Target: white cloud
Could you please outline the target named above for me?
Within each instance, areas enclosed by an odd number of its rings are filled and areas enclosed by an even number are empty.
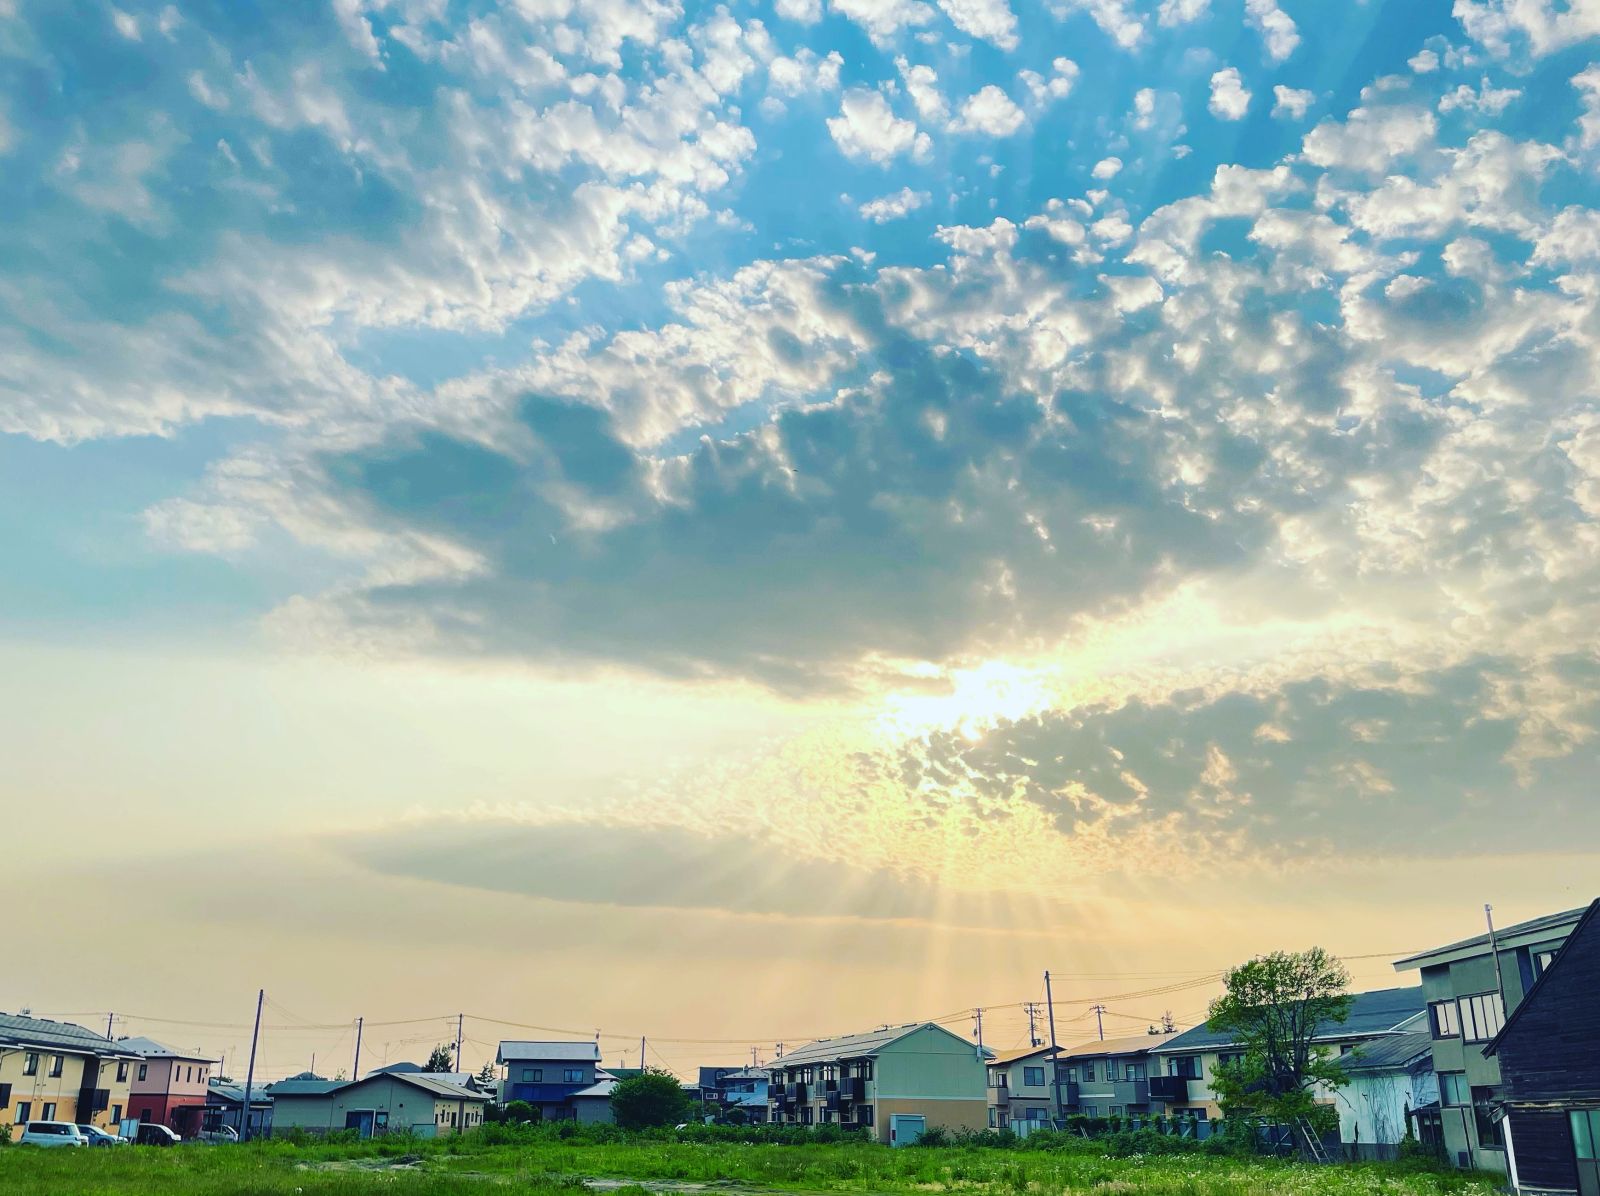
[[[226,109],[229,105],[228,96],[212,88],[201,71],[196,70],[190,73],[187,82],[189,92],[196,100],[205,106],[214,110]]]
[[[121,36],[128,40],[139,41],[141,37],[139,22],[136,16],[113,7],[111,11],[113,25]]]
[[[934,19],[934,9],[919,0],[830,0],[830,6],[833,11],[851,20],[864,29],[875,46],[885,49],[902,30],[927,24]]]
[[[1510,53],[1515,42],[1525,41],[1530,55],[1538,58],[1600,35],[1600,5],[1590,0],[1574,0],[1558,3],[1553,0],[1456,0],[1453,11],[1468,35],[1481,43],[1493,54],[1504,56]]]
[[[1132,49],[1142,41],[1145,31],[1143,21],[1133,9],[1128,0],[1050,0],[1050,10],[1059,18],[1075,13],[1086,13],[1098,27],[1122,49]]]
[[[838,51],[831,51],[824,57],[820,57],[808,47],[802,47],[793,57],[777,56],[767,65],[771,89],[778,94],[789,97],[838,89],[843,60]]]
[[[381,63],[381,51],[371,26],[363,12],[363,0],[333,0],[333,8],[340,26],[351,46],[374,63]]]
[[[940,7],[957,28],[970,36],[990,42],[1002,49],[1013,50],[1018,43],[1015,17],[1005,0],[938,0]]]
[[[1124,163],[1119,157],[1111,156],[1102,159],[1096,163],[1091,172],[1092,177],[1098,180],[1107,180],[1112,178],[1122,170]]]
[[[1424,74],[1436,71],[1440,66],[1438,53],[1430,49],[1424,49],[1408,60],[1408,65],[1415,73]]]
[[[1279,6],[1276,0],[1246,0],[1246,16],[1248,23],[1260,33],[1269,58],[1275,62],[1281,62],[1288,58],[1299,44],[1300,39],[1296,24]]]
[[[1206,15],[1209,9],[1210,0],[1162,0],[1158,13],[1158,21],[1160,25],[1168,27],[1188,24]]]
[[[1274,86],[1275,103],[1271,114],[1277,118],[1298,120],[1304,118],[1309,107],[1315,101],[1315,94],[1308,90],[1290,88],[1280,84]]]
[[[1054,101],[1065,98],[1071,93],[1079,74],[1077,63],[1063,57],[1052,59],[1051,74],[1047,77],[1028,68],[1018,72],[1018,80],[1028,91],[1031,102],[1035,108],[1044,108]]]
[[[948,115],[948,101],[938,86],[938,77],[933,68],[925,65],[912,65],[903,56],[895,59],[902,80],[921,118],[930,124],[943,125]]]
[[[994,137],[1008,137],[1022,127],[1026,119],[1025,114],[1000,87],[992,84],[985,86],[965,101],[951,127],[954,132],[979,133]]]
[[[863,218],[879,224],[902,218],[914,211],[927,205],[930,200],[929,192],[918,192],[906,187],[894,193],[863,203],[859,208],[859,213]]]
[[[1436,118],[1428,109],[1417,106],[1371,109],[1363,107],[1352,110],[1344,121],[1327,120],[1315,127],[1304,139],[1303,152],[1308,160],[1317,166],[1381,173],[1397,158],[1416,151],[1431,142],[1437,126]]]
[[[1492,116],[1500,115],[1508,105],[1521,96],[1522,92],[1518,89],[1495,89],[1485,76],[1476,92],[1470,85],[1463,84],[1442,96],[1438,104],[1439,112],[1469,111]]]
[[[822,0],[776,0],[774,8],[778,17],[805,24],[812,24],[820,20],[822,11]]]
[[[1247,114],[1252,94],[1243,86],[1241,74],[1236,67],[1226,67],[1212,74],[1210,81],[1210,98],[1208,106],[1212,114],[1223,120],[1234,121],[1242,119]]]
[[[895,117],[886,99],[880,92],[854,87],[843,94],[839,115],[826,121],[831,136],[845,157],[885,164],[894,158],[917,148],[919,135],[915,122]]]

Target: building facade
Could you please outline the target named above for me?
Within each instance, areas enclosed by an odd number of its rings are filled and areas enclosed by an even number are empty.
[[[277,1136],[295,1128],[318,1134],[336,1130],[354,1130],[363,1138],[406,1132],[423,1138],[465,1133],[481,1125],[489,1095],[437,1078],[429,1073],[379,1073],[356,1081],[284,1080],[269,1088],[273,1100],[272,1131]]]
[[[769,1073],[765,1069],[751,1066],[703,1066],[699,1068],[697,1088],[702,1105],[722,1118],[749,1123],[766,1122],[768,1112]]]
[[[1499,1106],[1505,1114],[1503,1128],[1509,1176],[1517,1192],[1546,1196],[1600,1196],[1600,902],[1593,902],[1484,1052],[1500,1069]]]
[[[132,1070],[138,1058],[114,1041],[75,1024],[23,1015],[0,1014],[0,1133],[16,1136],[18,1127],[32,1120],[60,1120],[114,1129],[126,1115]]]
[[[243,1135],[244,1084],[220,1081],[214,1078],[208,1084],[207,1098],[202,1127],[206,1131],[216,1131],[227,1127]],[[250,1095],[248,1125],[250,1137],[266,1137],[271,1133],[273,1102],[264,1085],[254,1085]]]
[[[500,1104],[505,1105],[513,1101],[523,1101],[533,1106],[542,1120],[570,1120],[578,1118],[578,1110],[573,1101],[575,1095],[599,1082],[599,1046],[591,1040],[567,1041],[540,1041],[506,1040],[499,1044],[495,1062],[504,1070],[500,1086]]]
[[[1149,1088],[1152,1113],[1208,1120],[1223,1114],[1211,1084],[1218,1066],[1239,1056],[1242,1049],[1228,1033],[1215,1032],[1202,1025],[1174,1036],[1153,1052]],[[1365,1045],[1398,1033],[1424,1009],[1424,993],[1421,987],[1401,987],[1354,994],[1345,1020],[1318,1026],[1312,1040],[1316,1049],[1326,1054],[1345,1055]],[[1337,1104],[1337,1092],[1326,1088],[1316,1095],[1320,1103]]]
[[[140,1056],[131,1081],[129,1115],[144,1123],[166,1125],[185,1138],[196,1136],[202,1127],[208,1098],[209,1082],[217,1062],[196,1052],[187,1052],[141,1036],[118,1039],[119,1046]]]
[[[1338,1091],[1335,1101],[1340,1121],[1340,1140],[1347,1158],[1388,1159],[1397,1157],[1400,1143],[1404,1138],[1414,1110],[1438,1103],[1438,1087],[1433,1065],[1431,1037],[1425,1027],[1427,1014],[1420,1014],[1394,1035],[1364,1045],[1341,1061],[1350,1081]]]
[[[769,1121],[796,1124],[832,1124],[868,1130],[877,1141],[898,1146],[914,1141],[926,1130],[979,1131],[988,1126],[987,1054],[982,1048],[932,1022],[910,1024],[814,1042],[778,1058],[769,1068]]]
[[[1502,1172],[1507,1170],[1505,1141],[1496,1096],[1501,1080],[1499,1062],[1483,1052],[1544,971],[1585,912],[1580,909],[1542,917],[1496,931],[1492,950],[1488,932],[1396,961],[1397,971],[1419,970],[1426,1000],[1440,1100],[1437,1109],[1422,1110],[1426,1132],[1439,1134],[1447,1157],[1459,1166]]]
[[[1155,1065],[1153,1053],[1179,1036],[1175,1031],[1093,1041],[1065,1049],[1057,1056],[1062,1078],[1064,1112],[1090,1117],[1147,1116],[1156,1112],[1152,1101],[1150,1078]]]
[[[988,1125],[992,1128],[1026,1132],[1036,1126],[1049,1125],[1055,1120],[1058,1110],[1051,1089],[1052,1076],[1051,1047],[1042,1045],[998,1055],[987,1067]]]

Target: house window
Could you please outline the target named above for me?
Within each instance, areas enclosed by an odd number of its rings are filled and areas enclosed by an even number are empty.
[[[1576,1158],[1585,1161],[1592,1161],[1600,1159],[1600,1109],[1593,1110],[1574,1110],[1569,1113],[1569,1117]]]
[[[1098,1116],[1098,1106],[1095,1104],[1082,1104],[1079,1110],[1081,1114],[1086,1117],[1094,1117]]]
[[[1072,1083],[1078,1082],[1078,1070],[1076,1066],[1066,1068],[1065,1075],[1067,1082]]]
[[[859,1124],[863,1126],[870,1127],[874,1125],[874,1108],[870,1105],[866,1105],[857,1110],[857,1116]]]
[[[814,1110],[812,1106],[806,1105],[801,1110],[801,1120],[803,1124],[809,1125],[813,1123],[814,1117]]]
[[[1096,1079],[1096,1064],[1089,1062],[1082,1065],[1083,1078],[1084,1082],[1094,1082]]]
[[[1466,1042],[1483,1042],[1493,1038],[1502,1027],[1504,1019],[1502,1002],[1499,993],[1495,992],[1460,998],[1459,1002],[1462,1036]]]
[[[54,1078],[58,1078],[62,1075],[64,1062],[64,1056],[57,1054],[52,1056],[50,1072],[50,1077]]]
[[[41,1115],[41,1119],[45,1121],[53,1121],[56,1117],[57,1106],[55,1102],[45,1102],[42,1106]]]
[[[570,1069],[564,1069],[563,1077],[565,1083],[579,1083],[583,1082],[584,1075],[582,1069]]]
[[[24,1060],[24,1065],[23,1072],[24,1076],[37,1076],[39,1067],[39,1055],[36,1053],[26,1053]]]
[[[1219,1052],[1218,1057],[1218,1066],[1231,1065],[1239,1063],[1243,1061],[1245,1057],[1245,1052]]]
[[[1131,1062],[1127,1064],[1127,1079],[1131,1081],[1142,1081],[1147,1078],[1146,1065],[1142,1060],[1137,1062]]]
[[[524,1068],[522,1071],[522,1082],[531,1083],[537,1083],[542,1082],[542,1069],[536,1068]]]
[[[31,1102],[27,1101],[18,1102],[16,1118],[16,1123],[26,1125],[31,1119]]]
[[[1442,1104],[1446,1106],[1468,1106],[1471,1102],[1471,1090],[1464,1072],[1441,1072],[1439,1076],[1440,1091]]]
[[[117,1066],[117,1082],[121,1083],[127,1081],[129,1068],[127,1061],[120,1061]]]
[[[1107,1081],[1114,1082],[1118,1079],[1119,1068],[1116,1060],[1108,1060],[1106,1064],[1106,1073],[1105,1077]]]
[[[1198,1056],[1181,1056],[1168,1059],[1168,1075],[1174,1077],[1192,1079],[1201,1079],[1200,1061]]]
[[[1452,1000],[1429,1003],[1431,1033],[1434,1039],[1440,1039],[1457,1037],[1461,1031],[1456,1003]]]
[[[1477,1132],[1480,1146],[1492,1149],[1504,1149],[1502,1123],[1494,1117],[1493,1089],[1489,1087],[1472,1087],[1471,1093]]]
[[[1124,1106],[1112,1105],[1109,1110],[1109,1114],[1114,1117],[1123,1115]]]
[[[1045,1071],[1044,1067],[1024,1066],[1024,1084],[1028,1086],[1043,1086],[1045,1082]]]
[[[111,1109],[110,1123],[114,1126],[118,1125],[122,1120],[122,1113],[123,1107],[119,1104],[112,1104]]]
[[[137,1080],[141,1082],[147,1080],[148,1065],[144,1063],[138,1065],[137,1076]]]

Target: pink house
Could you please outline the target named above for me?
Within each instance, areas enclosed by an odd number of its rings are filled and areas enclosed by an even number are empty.
[[[128,1115],[142,1122],[167,1125],[184,1138],[199,1132],[207,1099],[208,1086],[216,1061],[195,1052],[186,1052],[140,1036],[118,1039],[120,1046],[143,1057],[135,1066],[130,1083]]]

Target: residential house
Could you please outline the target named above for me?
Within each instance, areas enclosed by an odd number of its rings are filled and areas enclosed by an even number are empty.
[[[208,1100],[209,1080],[217,1062],[198,1052],[181,1050],[145,1037],[124,1037],[117,1040],[119,1046],[140,1056],[130,1087],[129,1113],[140,1122],[167,1125],[185,1139],[196,1135],[201,1128]]]
[[[1600,1196],[1600,902],[1593,902],[1483,1052],[1500,1070],[1499,1106],[1505,1113],[1503,1132],[1510,1180],[1519,1193],[1555,1193]]]
[[[358,1080],[287,1079],[268,1087],[273,1101],[272,1132],[277,1135],[296,1128],[315,1133],[354,1128],[363,1138],[394,1132],[409,1132],[423,1138],[463,1133],[480,1125],[489,1094],[445,1081],[433,1073],[377,1073]]]
[[[421,1065],[411,1062],[402,1061],[373,1069],[367,1073],[368,1077],[386,1074],[423,1074],[476,1091],[486,1091],[484,1087],[479,1081],[476,1073],[464,1072],[429,1072]]]
[[[1050,1124],[1059,1113],[1051,1093],[1052,1068],[1050,1056],[1053,1049],[1046,1044],[998,1054],[987,1066],[988,1123],[991,1128],[1025,1132],[1036,1126]]]
[[[1156,1049],[1154,1057],[1159,1066],[1149,1068],[1149,1091],[1152,1113],[1200,1119],[1214,1119],[1222,1113],[1211,1085],[1218,1064],[1238,1058],[1243,1049],[1229,1033],[1213,1031],[1203,1024],[1178,1034]],[[1345,1055],[1368,1043],[1397,1033],[1424,1008],[1423,988],[1403,987],[1354,994],[1346,1019],[1317,1026],[1312,1040],[1317,1049],[1325,1053]],[[1335,1104],[1337,1094],[1331,1089],[1317,1093],[1321,1103]]]
[[[722,1117],[748,1123],[766,1122],[768,1112],[769,1072],[763,1068],[736,1065],[732,1066],[703,1066],[698,1069],[697,1093],[703,1106],[721,1111]]]
[[[1350,1082],[1338,1091],[1336,1102],[1340,1123],[1340,1139],[1347,1157],[1365,1159],[1395,1159],[1414,1110],[1438,1102],[1438,1083],[1433,1068],[1432,1042],[1425,1011],[1402,1025],[1397,1033],[1372,1041],[1347,1054],[1342,1061]]]
[[[24,1015],[0,1014],[0,1131],[11,1136],[13,1128],[34,1120],[64,1120],[110,1128],[120,1124],[128,1105],[131,1071],[138,1057],[110,1039],[74,1024]]]
[[[598,1045],[592,1040],[564,1041],[508,1041],[499,1044],[495,1062],[504,1069],[500,1090],[501,1105],[520,1100],[532,1105],[543,1120],[575,1120],[578,1111],[571,1100],[577,1093],[593,1087],[598,1081],[600,1053]]]
[[[611,1104],[611,1095],[618,1082],[617,1078],[605,1071],[599,1072],[595,1083],[572,1094],[569,1100],[575,1121],[588,1124],[615,1122]]]
[[[1160,1072],[1152,1063],[1152,1054],[1179,1037],[1177,1032],[1144,1033],[1136,1035],[1088,1042],[1062,1050],[1058,1055],[1062,1084],[1062,1102],[1066,1113],[1089,1117],[1136,1116],[1153,1115],[1150,1074]]]
[[[227,1127],[242,1135],[241,1114],[244,1104],[244,1084],[221,1080],[213,1077],[208,1084],[207,1099],[202,1124],[203,1131],[214,1131]],[[272,1123],[273,1101],[265,1085],[257,1084],[251,1090],[248,1121],[250,1137],[265,1137],[269,1135]]]
[[[988,1051],[930,1021],[816,1041],[778,1058],[769,1067],[769,1120],[776,1122],[839,1125],[870,1130],[878,1141],[898,1146],[915,1141],[927,1129],[979,1131],[988,1125],[986,1078]]]
[[[1496,931],[1492,948],[1488,932],[1395,961],[1396,971],[1419,970],[1428,1007],[1435,1069],[1440,1089],[1440,1106],[1418,1111],[1420,1135],[1439,1135],[1448,1159],[1461,1166],[1503,1172],[1507,1170],[1504,1137],[1495,1095],[1502,1078],[1498,1059],[1486,1056],[1483,1050],[1502,1029],[1507,1012],[1514,1011],[1535,984],[1586,911],[1577,909],[1525,921]]]

